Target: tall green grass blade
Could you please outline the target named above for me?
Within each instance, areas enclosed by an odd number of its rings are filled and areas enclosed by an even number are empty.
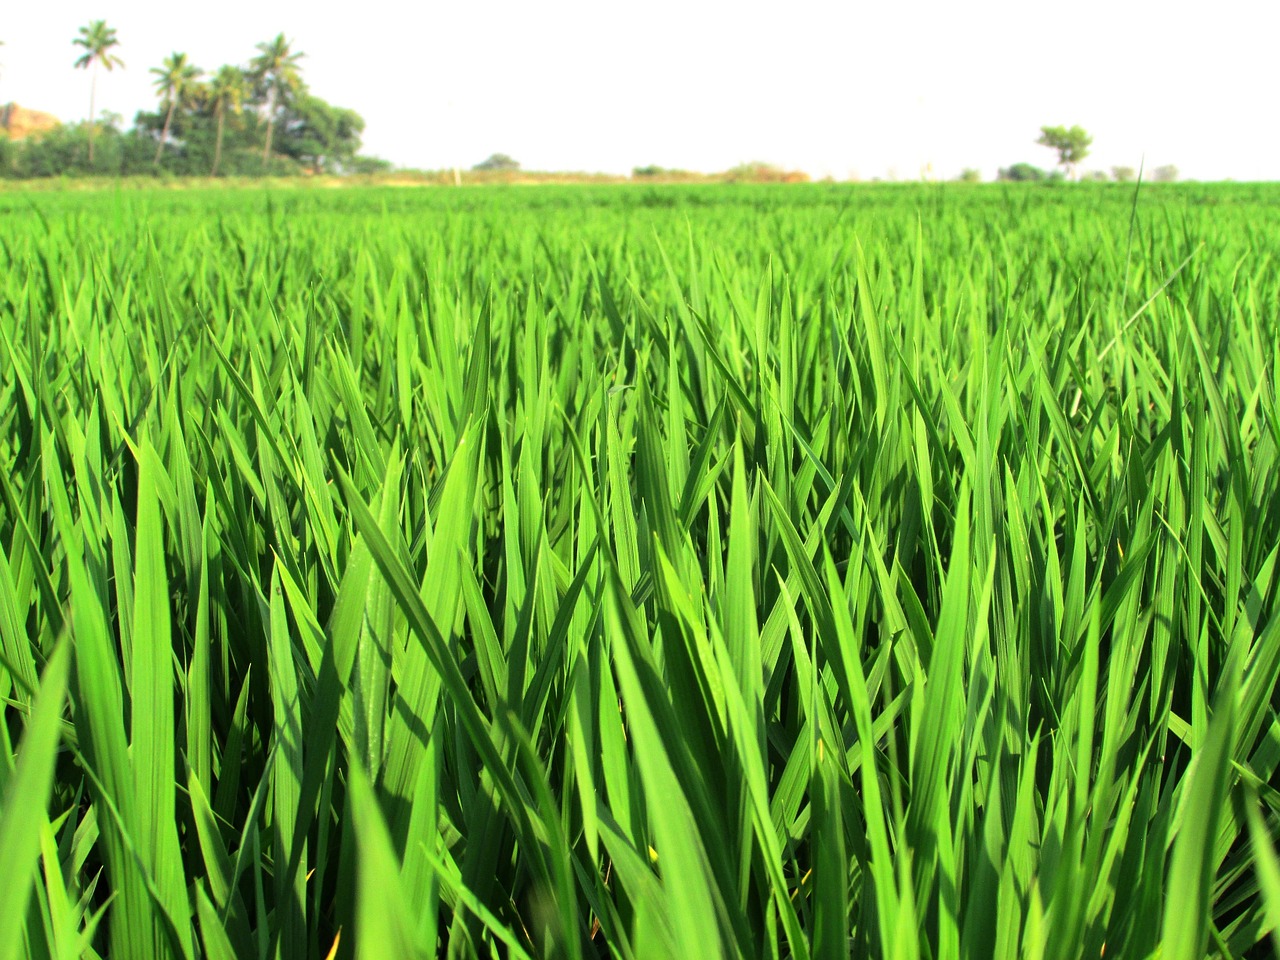
[[[47,813],[59,743],[61,718],[65,705],[70,653],[66,644],[60,644],[46,666],[18,751],[16,765],[5,786],[0,814],[0,859],[9,875],[7,882],[8,892],[0,909],[0,956],[5,960],[18,957],[40,849],[40,839]]]

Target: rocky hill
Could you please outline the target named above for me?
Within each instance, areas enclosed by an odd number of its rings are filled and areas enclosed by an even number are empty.
[[[54,116],[50,114],[25,108],[13,103],[0,106],[0,128],[12,139],[20,139],[48,131],[60,125],[60,121]]]

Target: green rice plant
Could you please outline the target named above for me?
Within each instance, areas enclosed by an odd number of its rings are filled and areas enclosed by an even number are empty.
[[[0,194],[0,775],[0,957],[522,957],[1245,958],[1280,945],[1280,699],[1280,430],[1273,376],[1280,361],[1280,243],[1268,185],[1050,188],[1042,186],[668,186],[636,192],[625,187]]]

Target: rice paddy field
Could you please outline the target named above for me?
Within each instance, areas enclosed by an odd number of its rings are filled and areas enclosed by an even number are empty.
[[[890,958],[1228,958],[1270,956],[1279,946],[1280,554],[1280,186],[814,186],[427,189],[0,194],[0,958]]]

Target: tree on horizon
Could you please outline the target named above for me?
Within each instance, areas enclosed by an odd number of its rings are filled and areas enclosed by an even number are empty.
[[[269,162],[277,112],[281,104],[299,89],[302,85],[298,62],[305,54],[291,51],[289,42],[281,32],[271,41],[256,45],[261,54],[251,62],[251,75],[266,99],[267,129],[262,158],[264,166]]]
[[[1077,165],[1088,156],[1092,138],[1081,126],[1075,124],[1069,128],[1058,124],[1058,126],[1041,126],[1041,134],[1036,143],[1058,152],[1058,164],[1063,167],[1067,174],[1074,179]]]
[[[157,79],[153,83],[166,109],[165,119],[156,151],[153,165],[158,166],[170,132],[173,115],[177,105],[188,98],[201,72],[199,68],[189,62],[186,53],[173,52],[162,64],[161,68],[151,68],[150,72],[156,75]]]
[[[76,60],[74,66],[78,69],[89,69],[91,76],[91,88],[88,145],[89,165],[93,166],[94,156],[94,134],[96,115],[96,80],[99,63],[109,72],[116,66],[124,67],[124,62],[109,51],[119,45],[115,30],[106,26],[105,20],[94,20],[87,26],[80,28],[80,35],[72,41],[74,45],[84,48],[85,53]]]

